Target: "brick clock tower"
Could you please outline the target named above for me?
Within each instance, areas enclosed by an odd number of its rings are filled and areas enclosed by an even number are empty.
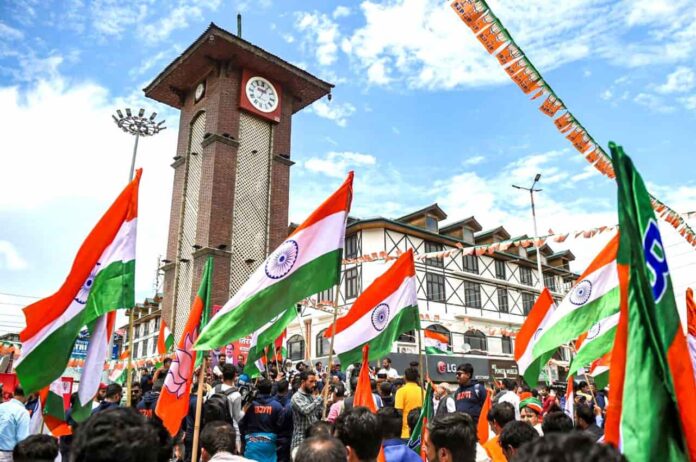
[[[238,290],[248,277],[287,236],[288,218],[291,129],[292,115],[330,92],[333,86],[294,66],[280,58],[212,24],[200,37],[145,88],[145,96],[181,110],[177,151],[171,166],[175,169],[166,258],[164,262],[163,317],[178,339],[182,331],[206,260],[212,254],[215,263],[212,290],[212,303],[222,305]]]

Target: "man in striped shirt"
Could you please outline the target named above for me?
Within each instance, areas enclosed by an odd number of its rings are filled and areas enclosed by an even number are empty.
[[[300,374],[300,387],[297,392],[292,396],[291,401],[293,416],[293,430],[291,446],[291,450],[299,446],[304,439],[306,429],[318,420],[322,405],[322,398],[316,390],[316,384],[317,380],[316,375],[312,370],[303,370]]]

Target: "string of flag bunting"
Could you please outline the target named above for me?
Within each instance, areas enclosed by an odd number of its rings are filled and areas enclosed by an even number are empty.
[[[494,55],[507,74],[526,95],[531,95],[531,101],[543,97],[543,101],[539,109],[553,120],[555,126],[572,144],[596,170],[606,177],[613,179],[615,175],[610,158],[600,145],[567,107],[561,98],[557,95],[528,58],[484,0],[455,0],[450,5],[460,18],[472,31],[488,53]],[[696,248],[696,235],[682,215],[651,195],[651,203],[657,215],[672,226],[690,244]]]

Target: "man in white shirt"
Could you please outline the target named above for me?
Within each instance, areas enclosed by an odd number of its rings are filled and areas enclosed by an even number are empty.
[[[29,413],[25,407],[26,398],[22,388],[16,387],[12,399],[7,402],[0,404],[0,461],[13,461],[12,452],[15,446],[29,435],[29,428],[30,418]]]
[[[449,396],[449,392],[445,384],[439,384],[441,385],[436,385],[433,391],[433,415],[437,416],[449,413],[454,413],[456,410],[455,401]]]
[[[245,411],[242,407],[242,397],[240,393],[236,388],[235,383],[236,375],[237,371],[234,365],[230,364],[224,364],[221,369],[223,382],[212,389],[208,394],[206,399],[210,399],[213,395],[222,393],[227,396],[229,407],[229,411],[232,418],[237,441],[237,451],[241,450],[241,441],[239,429],[239,423],[245,415]]]
[[[378,372],[378,374],[386,374],[386,378],[389,380],[393,380],[399,377],[397,370],[391,367],[392,362],[390,358],[384,358],[382,362],[382,368]]]
[[[505,402],[512,404],[515,410],[515,420],[520,420],[521,418],[519,407],[520,401],[520,397],[516,394],[517,384],[513,379],[505,378],[502,382],[505,390],[503,394],[499,397],[498,403]]]

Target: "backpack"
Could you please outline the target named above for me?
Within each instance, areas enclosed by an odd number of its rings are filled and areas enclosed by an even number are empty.
[[[233,419],[230,410],[228,397],[238,389],[234,388],[234,387],[221,392],[217,386],[214,394],[207,399],[203,405],[202,413],[203,421],[209,422],[221,420],[233,425]]]

